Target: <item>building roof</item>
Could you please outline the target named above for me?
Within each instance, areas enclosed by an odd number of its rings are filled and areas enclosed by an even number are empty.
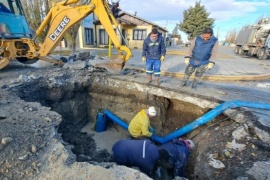
[[[164,28],[156,24],[139,17],[135,15],[133,15],[124,11],[121,11],[119,14],[118,18],[117,18],[118,20],[128,24],[129,25],[137,25],[148,24],[154,26],[155,26],[155,28],[159,29],[165,32],[168,32],[167,29]],[[140,21],[142,22],[138,22],[137,20],[137,24],[136,21],[133,20],[136,19]],[[130,18],[127,17],[132,17]]]
[[[124,11],[121,10],[118,15],[117,19],[119,23],[119,24],[124,25],[134,26],[143,25],[151,25],[155,27],[153,28],[157,28],[157,29],[162,31],[165,32],[169,32],[166,29],[156,24],[139,17],[135,15],[133,15]],[[93,22],[95,23],[93,24],[99,24],[100,26],[100,22],[101,21],[97,20]]]

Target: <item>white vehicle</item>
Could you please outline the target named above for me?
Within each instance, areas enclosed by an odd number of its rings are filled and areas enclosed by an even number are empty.
[[[235,53],[240,55],[257,56],[257,58],[261,60],[265,60],[269,56],[270,38],[270,18],[262,18],[257,24],[245,27],[240,31],[236,39],[236,46],[234,51]]]

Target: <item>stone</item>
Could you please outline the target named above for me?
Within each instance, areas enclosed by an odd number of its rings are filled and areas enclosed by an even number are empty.
[[[9,143],[13,140],[11,137],[6,137],[2,138],[1,142],[3,145],[7,145]]]
[[[245,130],[245,127],[241,126],[239,127],[234,131],[232,133],[233,139],[239,140],[243,138],[248,136],[248,134]]]
[[[253,164],[252,168],[247,171],[247,175],[248,173],[252,178],[260,180],[266,179],[270,179],[270,161],[258,161]]]

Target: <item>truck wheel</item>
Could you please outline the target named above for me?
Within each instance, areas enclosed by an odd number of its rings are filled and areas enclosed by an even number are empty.
[[[267,59],[267,55],[264,49],[260,49],[257,54],[258,59],[261,60],[266,60]]]
[[[236,54],[239,54],[239,48],[241,47],[237,46],[236,46],[234,50],[235,55]]]
[[[240,47],[238,52],[240,56],[241,55],[244,55],[245,51],[244,53],[243,47]]]

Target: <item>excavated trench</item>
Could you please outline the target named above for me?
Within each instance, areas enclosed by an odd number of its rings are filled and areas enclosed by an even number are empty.
[[[71,77],[65,76],[53,79],[60,82],[55,85],[49,84],[47,80],[42,80],[32,81],[20,87],[16,92],[24,101],[38,102],[45,106],[49,107],[61,115],[63,119],[58,129],[66,145],[72,145],[72,151],[76,156],[78,162],[111,162],[110,146],[106,149],[101,149],[96,141],[95,136],[101,136],[101,141],[109,137],[102,137],[102,133],[95,133],[94,128],[97,112],[101,109],[108,109],[124,121],[128,123],[138,111],[149,106],[155,106],[158,111],[158,116],[150,123],[155,129],[155,133],[160,136],[164,136],[189,123],[200,117],[211,109],[217,103],[208,99],[194,98],[197,101],[190,101],[191,97],[181,93],[155,87],[148,87],[142,84],[131,83],[117,79],[110,78],[100,75],[90,76],[87,80],[80,82],[68,82],[63,80]],[[223,179],[237,177],[244,172],[239,169],[226,172],[217,170],[215,171],[211,170],[207,164],[207,157],[213,149],[219,149],[218,146],[223,146],[230,134],[233,129],[231,120],[224,115],[220,115],[210,122],[202,126],[187,134],[184,138],[192,138],[196,144],[199,144],[194,152],[192,152],[187,168],[187,176],[191,179],[203,179],[213,177]],[[116,133],[124,133],[120,137],[125,139],[126,135],[121,127],[111,122],[107,126],[107,131],[112,131]],[[118,140],[111,136],[109,140],[115,142]],[[82,131],[86,126],[90,127],[88,131]],[[119,139],[119,136],[114,137]],[[233,164],[233,161],[229,163]]]

